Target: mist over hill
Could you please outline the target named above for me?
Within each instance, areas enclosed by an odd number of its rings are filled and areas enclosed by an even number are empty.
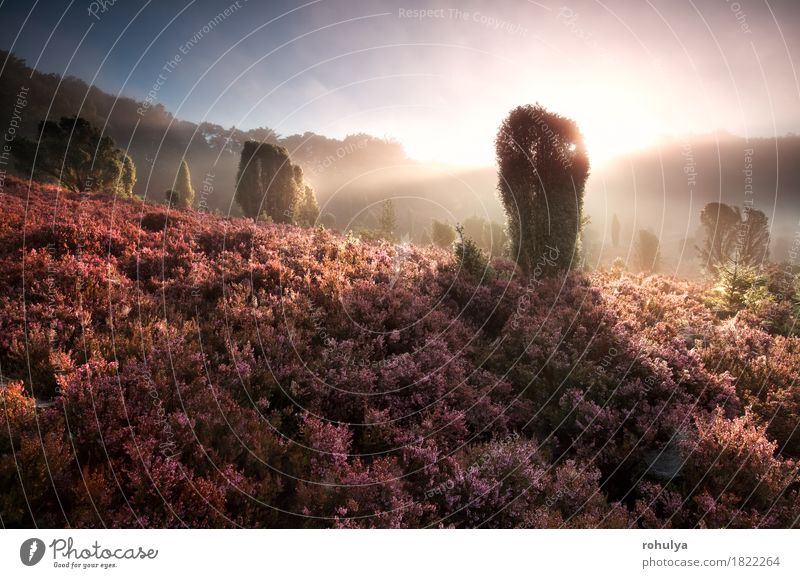
[[[359,133],[337,140],[311,132],[282,136],[266,126],[245,131],[208,122],[196,123],[177,118],[162,106],[107,93],[77,78],[35,71],[15,55],[0,51],[5,64],[0,91],[0,116],[10,119],[21,87],[29,87],[19,134],[33,138],[40,120],[79,115],[100,127],[134,158],[139,176],[134,192],[148,200],[162,203],[164,190],[172,188],[181,159],[186,158],[195,182],[209,180],[213,193],[206,200],[209,208],[237,216],[240,210],[232,200],[239,154],[246,139],[284,145],[316,191],[323,213],[340,230],[374,225],[383,199],[394,198],[399,232],[418,242],[426,240],[432,218],[456,222],[473,215],[500,222],[505,219],[496,194],[496,168],[492,166],[466,168],[419,162],[408,158],[400,141]],[[665,138],[658,145],[591,167],[584,208],[591,221],[583,235],[591,263],[607,264],[615,257],[629,255],[634,232],[645,227],[659,235],[666,263],[676,271],[692,275],[699,212],[707,202],[718,201],[741,206],[749,204],[765,212],[772,222],[773,257],[779,261],[797,227],[796,214],[800,205],[800,137],[795,135],[750,139],[722,133]],[[609,225],[615,213],[622,223],[620,248],[612,249],[609,244]]]
[[[800,197],[800,136],[790,135],[774,138],[746,138],[722,133],[714,135],[696,135],[683,138],[666,138],[655,146],[612,161],[605,166],[596,168],[588,184],[586,201],[588,212],[600,221],[616,212],[624,223],[629,223],[631,230],[644,226],[673,235],[694,235],[700,210],[707,202],[721,202],[741,206],[749,205],[764,211],[773,222],[773,230],[779,234],[791,234],[796,228]]]
[[[149,200],[162,201],[164,191],[173,186],[180,161],[185,157],[196,180],[202,180],[207,173],[213,175],[215,194],[208,199],[209,207],[237,212],[237,207],[231,204],[237,165],[243,142],[253,140],[286,146],[295,161],[300,163],[309,174],[312,183],[326,189],[327,180],[335,183],[370,168],[406,162],[406,156],[401,145],[397,142],[364,134],[353,134],[341,140],[310,133],[281,137],[269,128],[257,128],[245,131],[208,122],[196,123],[178,119],[157,102],[153,104],[107,93],[75,77],[41,73],[30,68],[24,61],[5,51],[0,51],[0,57],[6,62],[0,89],[0,116],[10,119],[21,87],[28,87],[20,134],[35,138],[38,124],[43,119],[56,119],[66,116],[80,116],[99,127],[133,158],[138,170],[137,194]]]

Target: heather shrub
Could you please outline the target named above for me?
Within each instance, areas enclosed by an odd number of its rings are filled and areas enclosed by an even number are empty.
[[[786,289],[785,274],[768,274],[764,286],[772,297],[761,304],[749,303],[724,320],[708,305],[706,286],[657,275],[632,275],[620,269],[593,273],[540,271],[521,278],[515,261],[495,257],[487,277],[485,257],[465,243],[459,252],[389,242],[248,219],[224,219],[191,210],[171,210],[101,195],[85,196],[35,183],[31,186],[8,177],[0,222],[0,351],[0,419],[5,425],[0,441],[0,514],[6,527],[736,527],[796,525],[800,341],[789,329],[795,294]]]
[[[796,464],[775,459],[776,443],[765,438],[765,429],[757,425],[749,414],[730,420],[717,411],[712,417],[697,419],[697,436],[687,442],[687,457],[681,482],[685,497],[681,516],[695,526],[718,527],[780,527],[799,515]]]
[[[454,245],[453,250],[459,269],[479,280],[486,278],[491,278],[492,274],[488,260],[482,251],[472,239],[465,238],[463,234],[463,227],[457,226],[457,232],[460,238]]]

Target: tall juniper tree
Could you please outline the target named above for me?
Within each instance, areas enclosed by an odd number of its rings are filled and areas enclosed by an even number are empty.
[[[237,176],[235,198],[246,216],[256,218],[263,212],[276,223],[291,223],[295,221],[295,211],[298,200],[305,189],[302,170],[297,166],[292,164],[287,149],[268,143],[259,143],[255,141],[246,141],[243,146]]]
[[[135,164],[132,159],[126,154],[123,157],[119,181],[117,189],[117,193],[120,197],[127,198],[134,197],[133,189],[137,181]]]
[[[308,227],[314,226],[317,222],[319,218],[320,210],[312,187],[304,184],[304,190],[303,194],[298,200],[297,206],[295,210],[295,221],[297,225]]]
[[[555,270],[565,270],[578,261],[579,239],[582,217],[584,188],[589,172],[589,161],[580,131],[574,121],[551,112],[537,104],[517,107],[511,111],[500,127],[495,143],[499,172],[498,186],[507,217],[512,246],[511,252],[525,273],[531,273],[540,259],[546,255]]]
[[[177,204],[182,208],[189,208],[193,205],[195,193],[191,183],[191,178],[187,162],[182,159],[179,169],[174,190],[177,194]]]
[[[260,211],[264,196],[263,185],[261,178],[261,162],[257,155],[259,143],[252,141],[246,141],[243,146],[236,178],[235,199],[245,216],[253,218],[257,217]]]

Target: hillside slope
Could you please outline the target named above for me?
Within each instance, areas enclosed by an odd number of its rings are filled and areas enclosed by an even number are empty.
[[[800,338],[772,335],[763,328],[789,315],[782,302],[758,314],[747,310],[723,323],[704,305],[701,287],[661,277],[634,277],[618,272],[519,281],[510,262],[494,261],[492,278],[483,282],[458,269],[449,254],[419,247],[367,244],[326,232],[232,220],[99,196],[83,196],[9,178],[0,205],[0,355],[3,434],[0,438],[0,517],[5,527],[164,527],[187,526],[318,527],[342,526],[567,527],[797,526],[800,504],[795,458],[800,457],[800,389]]]

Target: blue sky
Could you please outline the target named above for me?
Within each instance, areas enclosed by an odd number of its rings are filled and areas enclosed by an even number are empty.
[[[143,99],[163,75],[154,99],[181,118],[243,127],[270,126],[283,135],[308,130],[337,137],[360,131],[398,138],[416,158],[463,164],[488,164],[492,158],[492,137],[502,117],[514,105],[535,101],[578,120],[596,159],[650,144],[664,133],[708,132],[717,129],[754,137],[800,131],[800,87],[794,67],[800,60],[800,3],[791,0],[773,1],[590,1],[411,2],[322,0],[316,2],[203,0],[173,2],[117,0],[113,2],[13,0],[0,3],[0,44],[44,71],[77,76],[105,90]],[[177,54],[182,60],[169,67]]]

